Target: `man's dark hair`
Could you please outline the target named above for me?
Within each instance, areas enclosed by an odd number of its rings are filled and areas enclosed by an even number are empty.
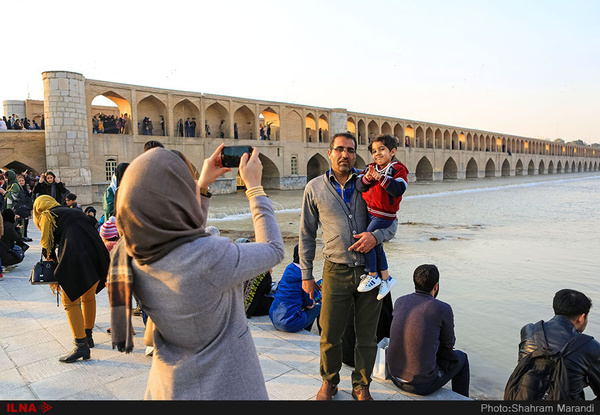
[[[330,143],[330,149],[333,149],[335,140],[338,137],[343,137],[354,141],[354,147],[356,150],[357,146],[357,141],[355,136],[350,133],[338,133],[334,135]]]
[[[563,289],[556,292],[556,293],[553,299],[553,307],[555,315],[562,315],[571,319],[581,315],[582,314],[588,314],[592,306],[592,302],[591,299],[581,292],[570,289]]]
[[[420,291],[431,292],[436,284],[439,282],[439,273],[438,268],[434,265],[429,264],[425,264],[417,267],[414,272],[413,277],[414,284],[416,290]]]
[[[156,147],[164,148],[164,146],[161,142],[154,140],[149,140],[151,141],[147,141],[144,145],[144,152]]]
[[[372,139],[368,146],[368,151],[372,153],[372,146],[374,142],[380,142],[385,146],[391,151],[393,149],[397,149],[399,145],[397,138],[391,135],[387,134],[380,134]]]
[[[69,193],[66,197],[66,200],[75,200],[77,199],[77,195],[73,193]]]

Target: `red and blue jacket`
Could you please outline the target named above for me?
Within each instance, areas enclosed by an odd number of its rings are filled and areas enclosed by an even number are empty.
[[[403,195],[407,188],[407,180],[408,170],[404,164],[397,160],[394,160],[387,165],[384,170],[378,169],[382,176],[379,181],[368,181],[365,175],[368,170],[370,165],[377,167],[374,163],[366,166],[364,170],[358,177],[356,183],[356,189],[360,191],[367,205],[368,212],[373,216],[385,219],[392,220],[396,219],[396,215]]]

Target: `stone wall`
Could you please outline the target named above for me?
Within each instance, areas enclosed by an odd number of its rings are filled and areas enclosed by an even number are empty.
[[[28,166],[38,173],[42,173],[47,169],[46,164],[45,139],[45,135],[44,131],[30,130],[8,130],[6,131],[0,131],[0,166],[3,168],[12,162],[19,162]]]

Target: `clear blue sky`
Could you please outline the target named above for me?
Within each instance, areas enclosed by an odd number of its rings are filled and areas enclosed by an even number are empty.
[[[137,1],[13,0],[0,25],[4,48],[0,64],[0,101],[14,99],[43,99],[41,72],[48,70],[67,70],[81,73],[87,78],[158,87],[312,105],[447,124],[537,138],[581,139],[588,143],[600,142],[600,1],[430,1],[332,1],[328,0],[282,1]]]

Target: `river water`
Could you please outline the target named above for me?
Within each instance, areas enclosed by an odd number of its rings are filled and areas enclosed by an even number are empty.
[[[583,291],[596,304],[600,304],[600,215],[596,212],[600,202],[600,172],[588,172],[554,175],[505,177],[455,181],[410,183],[398,213],[399,225],[395,238],[384,245],[392,275],[398,282],[391,294],[393,299],[413,291],[412,274],[417,265],[427,263],[436,264],[440,271],[440,299],[453,307],[455,318],[456,348],[468,353],[471,369],[471,396],[480,399],[502,399],[505,384],[517,361],[520,329],[524,324],[553,317],[552,299],[555,292],[565,287]],[[213,196],[207,224],[217,226],[225,237],[253,236],[247,201],[242,191],[235,194]],[[278,279],[292,258],[292,248],[297,243],[302,191],[272,191],[267,192],[274,202],[279,223],[286,242],[286,259],[273,270],[273,279]],[[600,313],[592,307],[586,332],[600,339]],[[315,260],[315,276],[320,278],[323,260],[320,256]]]

